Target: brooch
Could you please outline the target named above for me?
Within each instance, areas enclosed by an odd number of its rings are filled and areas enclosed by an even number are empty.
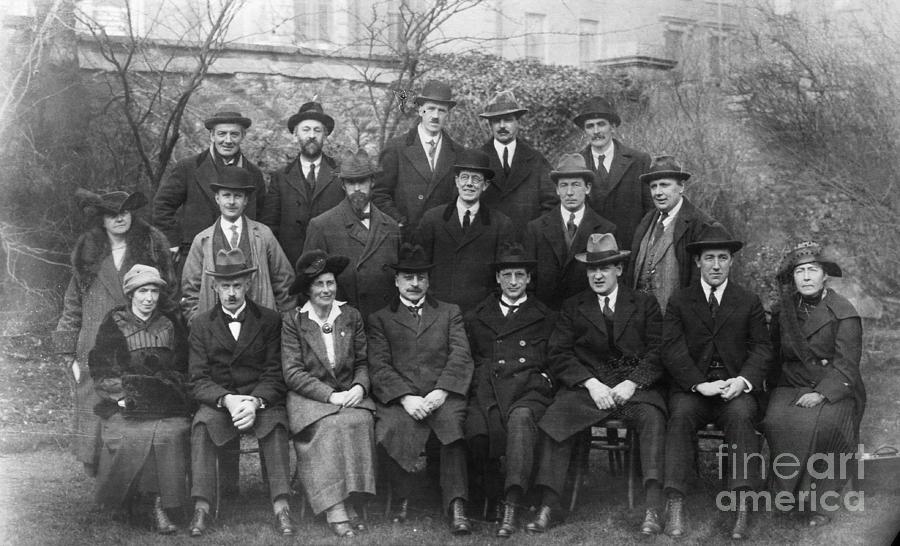
[[[331,324],[329,323],[324,323],[322,326],[322,332],[325,334],[330,334],[333,332],[333,328]]]

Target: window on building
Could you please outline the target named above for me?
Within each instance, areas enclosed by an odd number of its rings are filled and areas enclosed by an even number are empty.
[[[295,28],[298,41],[306,41],[329,42],[333,40],[333,3],[329,0],[294,0]]]
[[[545,30],[544,26],[545,22],[545,15],[537,13],[525,13],[525,55],[530,58],[541,61],[545,61]]]
[[[597,59],[598,52],[598,20],[581,19],[579,22],[579,59],[581,64],[585,65]]]

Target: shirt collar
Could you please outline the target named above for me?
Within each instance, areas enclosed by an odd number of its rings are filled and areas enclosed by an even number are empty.
[[[722,295],[726,289],[728,282],[727,278],[720,286],[716,287],[716,296],[720,304],[722,300]],[[704,292],[705,298],[708,302],[710,295],[711,287],[701,276],[700,282],[702,288]]]
[[[608,297],[609,299],[609,305],[611,310],[615,311],[618,293],[619,288],[617,284],[613,291],[610,294],[606,295],[597,294],[599,304],[601,308],[601,310],[604,305],[604,299]]]
[[[223,230],[227,234],[230,232],[232,225],[236,225],[239,232],[243,229],[243,216],[240,217],[233,222],[229,221],[220,215],[220,224]]]
[[[456,201],[456,207],[459,218],[462,219],[466,211],[470,211],[470,216],[473,220],[474,217],[478,212],[480,208],[480,201],[475,203],[474,205],[468,208],[465,207],[462,199],[458,197]]]
[[[307,302],[301,307],[300,312],[301,314],[305,312],[309,318],[311,320],[319,325],[320,327],[326,323],[334,324],[335,320],[341,313],[340,307],[347,303],[343,301],[334,300],[329,315],[325,320],[320,320],[311,303],[308,299]]]
[[[600,155],[604,155],[605,158],[612,158],[614,154],[614,141],[611,139],[607,145],[602,149],[598,151],[591,147],[591,151],[595,159]]]
[[[235,318],[236,318],[245,310],[246,306],[246,300],[242,305],[236,312],[232,313],[227,310],[224,306],[220,306],[224,314],[230,317]]]
[[[509,144],[504,144],[493,138],[494,147],[502,164],[503,149],[508,147],[509,153],[508,161],[511,165],[516,149],[517,139],[513,139]]]
[[[420,122],[417,126],[418,135],[423,146],[427,146],[428,141],[435,139],[437,143],[437,147],[439,148],[441,144],[443,131],[439,132],[438,135],[434,136],[431,135],[425,130]]]
[[[425,296],[416,303],[414,303],[401,295],[400,297],[399,295],[400,302],[404,305],[408,307],[410,306],[414,306],[421,307],[425,302]]]
[[[214,145],[210,143],[210,152],[212,157],[220,161],[224,164],[226,164],[226,161],[231,161],[235,166],[242,167],[242,155],[239,150],[235,155],[231,156],[232,159],[226,160],[226,158],[217,152]]]
[[[678,213],[682,207],[684,200],[683,195],[682,197],[675,206],[671,210],[666,213],[666,217],[662,222],[667,225]]]
[[[575,212],[575,220],[576,225],[580,225],[581,222],[585,213],[586,208],[584,204],[583,204],[579,211]],[[570,216],[571,212],[567,209],[564,206],[560,205],[560,209],[564,224],[566,223]]]
[[[318,172],[320,167],[323,157],[321,153],[318,158],[314,161],[310,161],[301,154],[297,157],[299,157],[301,166],[304,172],[308,171],[310,165],[315,165]]]
[[[513,302],[507,298],[505,294],[501,294],[500,300],[504,302],[509,306],[521,306],[526,302],[528,298],[526,293],[522,293],[524,294],[515,302]]]

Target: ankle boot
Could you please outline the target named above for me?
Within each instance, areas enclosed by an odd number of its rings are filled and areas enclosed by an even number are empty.
[[[176,532],[177,528],[171,521],[161,503],[161,496],[155,495],[152,510],[152,516],[157,532],[161,534],[171,534]]]

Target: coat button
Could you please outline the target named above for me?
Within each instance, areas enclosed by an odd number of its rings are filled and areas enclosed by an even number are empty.
[[[527,360],[523,357],[521,357],[518,359],[519,363],[525,363],[526,361]]]
[[[497,363],[501,365],[503,365],[507,362],[503,359],[499,359]]]
[[[524,340],[520,340],[519,344],[521,347],[525,347],[526,345],[526,341]]]
[[[417,197],[418,200],[422,200],[424,199],[424,195],[420,194]]]

